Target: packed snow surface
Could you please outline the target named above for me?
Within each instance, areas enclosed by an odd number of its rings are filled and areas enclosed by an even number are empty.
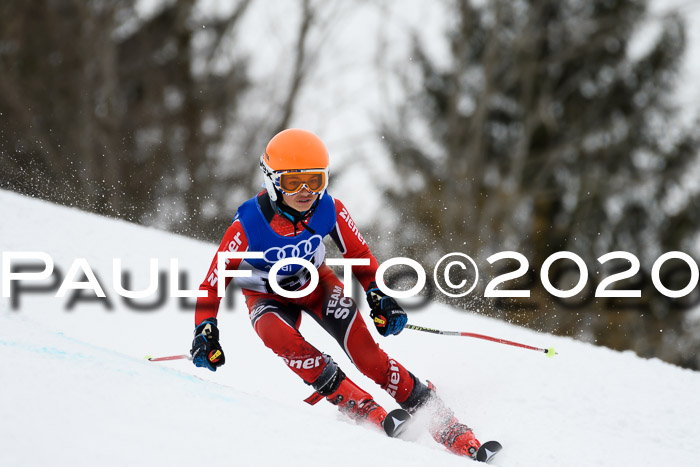
[[[45,281],[20,281],[20,286],[41,286],[51,290],[19,291],[19,303],[3,297],[0,305],[0,460],[1,466],[192,466],[323,466],[464,466],[472,461],[449,454],[424,432],[414,441],[390,439],[374,429],[349,422],[325,401],[311,407],[302,401],[312,392],[255,335],[237,290],[233,306],[218,315],[227,364],[215,373],[194,367],[187,359],[158,363],[143,360],[145,355],[161,356],[187,353],[194,328],[192,307],[172,297],[152,311],[137,310],[114,291],[113,258],[119,258],[133,277],[132,290],[146,289],[150,258],[155,258],[165,275],[158,288],[168,287],[170,259],[177,258],[185,279],[179,288],[195,289],[201,281],[216,250],[216,246],[0,191],[0,242],[5,261],[18,251],[45,252],[55,261],[55,273]],[[419,377],[433,381],[444,399],[481,440],[498,439],[505,447],[493,463],[500,466],[697,466],[700,459],[700,374],[663,363],[521,328],[435,303],[408,316],[411,323],[443,329],[477,332],[544,347],[554,346],[560,354],[550,359],[537,352],[461,337],[438,336],[407,330],[398,336],[376,338],[382,347]],[[353,367],[336,343],[310,319],[304,319],[300,331],[321,350],[331,354],[350,376],[389,410],[397,406],[390,397]],[[107,296],[111,309],[90,290],[82,290],[70,309],[76,291],[68,289],[64,298],[54,296],[76,258],[83,258]]]

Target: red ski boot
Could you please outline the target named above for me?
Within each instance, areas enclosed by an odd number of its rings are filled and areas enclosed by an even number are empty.
[[[327,400],[338,407],[340,411],[359,423],[366,421],[382,429],[387,412],[380,405],[373,400],[371,395],[360,388],[345,376],[335,391],[329,395],[326,396]]]
[[[447,449],[456,454],[465,456],[474,457],[481,444],[476,438],[471,428],[461,423],[454,415],[453,411],[445,406],[441,399],[437,398],[434,402],[435,406],[432,410],[435,410],[430,425],[430,432],[433,438],[439,443],[444,445]]]
[[[433,438],[452,452],[459,455],[475,458],[477,451],[481,444],[477,439],[469,427],[459,422],[453,413],[437,395],[434,385],[429,380],[427,386],[414,377],[414,389],[408,399],[400,405],[410,413],[413,414],[419,410],[425,410],[430,414],[429,431]]]

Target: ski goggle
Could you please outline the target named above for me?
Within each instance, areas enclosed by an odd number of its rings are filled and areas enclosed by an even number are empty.
[[[283,193],[289,195],[293,195],[300,192],[305,187],[311,194],[320,194],[326,189],[328,180],[328,170],[313,170],[294,170],[279,172],[273,172],[272,177],[276,188]]]

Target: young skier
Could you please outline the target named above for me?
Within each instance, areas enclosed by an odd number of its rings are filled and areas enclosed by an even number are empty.
[[[323,142],[313,133],[299,129],[288,129],[273,136],[260,159],[266,189],[240,206],[232,224],[227,230],[217,252],[263,252],[263,259],[230,259],[225,269],[250,269],[250,277],[236,278],[243,291],[253,327],[263,342],[317,393],[317,398],[325,398],[354,420],[367,421],[381,427],[387,413],[370,395],[350,380],[328,354],[323,353],[305,340],[298,330],[303,312],[311,316],[336,340],[358,369],[394,397],[400,406],[412,414],[422,408],[430,411],[430,432],[434,439],[456,454],[473,457],[480,445],[470,428],[460,422],[437,395],[433,386],[422,382],[402,365],[383,351],[373,339],[352,297],[343,297],[343,284],[325,262],[324,237],[331,236],[345,258],[369,259],[369,266],[353,266],[353,272],[366,292],[374,325],[382,336],[399,334],[407,323],[407,315],[394,299],[381,293],[374,280],[378,264],[343,204],[327,194],[329,157]],[[218,275],[216,254],[201,288],[208,294],[196,304],[194,340],[190,351],[195,365],[214,371],[225,362],[216,318],[220,300],[217,294]],[[269,285],[268,272],[275,262],[290,257],[302,258],[311,262],[318,269],[319,283],[312,293],[302,298],[289,299],[275,293]],[[282,289],[294,291],[303,289],[310,279],[308,271],[300,265],[294,264],[278,271],[277,280]],[[231,278],[225,277],[226,286]]]

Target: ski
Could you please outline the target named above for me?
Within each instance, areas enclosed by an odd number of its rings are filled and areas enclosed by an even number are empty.
[[[400,438],[404,434],[411,423],[412,416],[404,409],[396,409],[389,412],[384,420],[383,425],[384,430],[387,435],[392,438]],[[489,463],[492,458],[502,449],[502,445],[496,441],[488,441],[483,443],[474,455],[473,459],[480,462]]]
[[[391,411],[387,414],[385,420],[384,418],[383,427],[385,432],[388,436],[393,438],[400,437],[406,430],[410,424],[411,416],[406,410],[400,408]]]
[[[492,458],[502,449],[502,445],[496,441],[487,441],[481,445],[477,451],[474,459],[480,462],[489,463]]]

